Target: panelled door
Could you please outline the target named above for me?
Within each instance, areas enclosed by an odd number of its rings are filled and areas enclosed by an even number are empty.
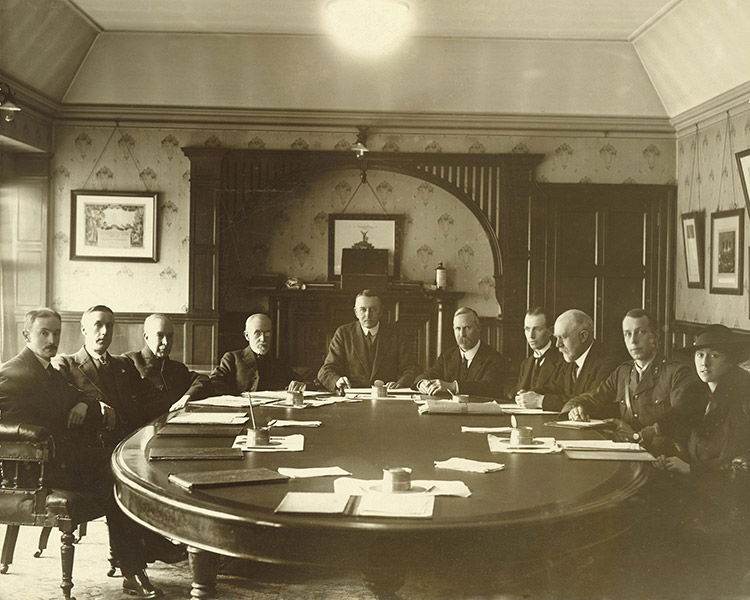
[[[623,351],[621,324],[624,313],[631,308],[644,307],[655,315],[664,328],[661,338],[663,345],[669,338],[665,325],[669,325],[673,312],[673,279],[675,212],[675,190],[674,186],[581,184],[541,184],[532,205],[532,211],[536,210],[545,215],[543,219],[532,219],[532,254],[530,265],[532,287],[530,294],[531,304],[546,304],[556,314],[570,308],[579,308],[594,317],[596,337],[612,348]],[[534,227],[533,223],[543,223],[544,232],[542,226]]]

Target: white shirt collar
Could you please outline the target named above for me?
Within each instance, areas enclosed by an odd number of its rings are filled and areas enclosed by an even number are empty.
[[[105,362],[109,362],[110,358],[110,356],[106,350],[103,355],[101,355],[92,350],[89,350],[87,347],[86,350],[92,358],[96,361],[102,361],[103,358]]]
[[[640,375],[644,375],[643,374],[650,366],[653,362],[654,358],[652,356],[652,359],[642,367],[640,367],[636,361],[634,361],[634,365],[639,374]]]
[[[459,348],[460,351],[463,357],[466,358],[468,364],[470,364],[473,359],[476,355],[481,343],[480,339],[474,347],[470,349],[465,351]]]
[[[365,326],[361,326],[363,332],[366,337],[368,333],[368,332],[374,337],[376,337],[378,333],[380,326],[380,322],[378,322],[378,324],[374,327],[369,329],[364,327]]]
[[[536,359],[537,358],[544,356],[551,346],[551,338],[546,345],[542,348],[537,350],[533,350],[533,355]]]
[[[573,362],[575,362],[578,368],[578,372],[581,373],[580,372],[583,367],[583,366],[593,344],[593,343]]]

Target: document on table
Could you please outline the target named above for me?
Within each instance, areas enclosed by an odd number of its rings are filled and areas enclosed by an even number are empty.
[[[584,460],[598,460],[621,461],[635,461],[652,462],[657,459],[648,452],[644,450],[638,451],[623,451],[581,450],[566,450],[565,453],[569,459]]]
[[[285,436],[270,436],[269,445],[255,446],[250,447],[246,445],[247,435],[240,435],[236,437],[232,446],[234,448],[240,448],[244,451],[249,452],[272,452],[295,451],[302,451],[304,448],[304,435],[300,434]]]
[[[453,457],[449,459],[441,461],[434,461],[435,468],[442,469],[456,470],[465,472],[486,473],[499,471],[504,469],[505,465],[501,463],[481,461],[456,457]]]
[[[610,424],[610,421],[592,419],[588,421],[575,421],[571,420],[551,421],[544,424],[548,426],[578,429],[592,429],[604,427]]]
[[[435,496],[446,496],[469,497],[471,492],[464,482],[459,480],[412,480],[410,490],[398,492],[383,492],[381,479],[375,480],[367,480],[349,477],[343,477],[334,481],[334,492],[355,495],[382,494],[386,493],[400,496],[418,494],[427,494]]]
[[[411,518],[429,518],[433,516],[435,497],[427,494],[394,494],[372,493],[362,496],[355,512],[358,516]]]
[[[322,425],[322,421],[318,420],[308,420],[304,421],[300,420],[281,420],[273,419],[268,422],[267,427],[318,427]]]
[[[223,395],[218,396],[214,396],[203,399],[189,402],[190,405],[205,406],[229,407],[234,408],[245,408],[249,407],[251,403],[250,399],[241,396]],[[253,405],[257,405],[258,403],[253,402]]]
[[[372,391],[372,387],[361,387],[357,388],[354,387],[350,388],[346,388],[345,392],[346,394],[367,395],[371,395]],[[388,395],[397,395],[402,394],[411,395],[416,393],[414,389],[408,388],[395,388],[391,389],[387,389],[386,391]]]
[[[352,474],[338,466],[331,466],[333,467],[301,468],[278,467],[277,471],[281,474],[293,479],[302,478],[308,478],[332,476],[347,476]]]
[[[563,449],[556,443],[555,438],[546,437],[534,438],[531,444],[517,445],[511,444],[510,439],[489,434],[487,437],[490,451],[494,453],[529,453],[540,454],[559,453]]]
[[[436,414],[504,414],[501,406],[495,402],[483,402],[467,403],[454,400],[432,400],[428,399],[425,403],[419,406],[418,411],[421,414],[429,413]]]
[[[246,423],[249,418],[245,412],[240,413],[234,412],[183,412],[170,417],[167,422],[171,424],[210,424],[214,425],[219,424],[238,425]]]
[[[333,493],[319,492],[287,492],[285,496],[275,510],[275,512],[308,513],[335,514],[342,514],[345,512],[350,499],[349,495],[342,495]]]
[[[565,450],[586,450],[632,452],[639,452],[644,449],[638,443],[630,442],[618,442],[610,440],[558,440],[557,443]]]
[[[559,414],[559,411],[548,411],[543,409],[533,408],[525,408],[518,405],[514,403],[503,403],[499,404],[505,414]]]
[[[491,427],[469,426],[461,426],[461,432],[476,433],[508,433],[508,434],[512,431],[512,427]]]

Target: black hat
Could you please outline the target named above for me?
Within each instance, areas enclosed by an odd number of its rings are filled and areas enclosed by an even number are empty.
[[[736,357],[750,348],[750,340],[743,339],[726,326],[718,324],[708,326],[697,335],[693,343],[679,349],[679,353],[690,354],[697,350],[708,347],[729,352]]]

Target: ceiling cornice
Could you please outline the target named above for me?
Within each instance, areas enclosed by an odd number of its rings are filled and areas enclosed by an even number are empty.
[[[119,122],[143,126],[186,125],[213,128],[261,127],[282,129],[315,127],[336,130],[365,126],[405,131],[449,131],[454,133],[467,132],[475,134],[479,131],[496,133],[511,132],[516,135],[538,135],[567,133],[626,136],[631,135],[674,138],[675,131],[667,118],[655,118],[604,116],[505,114],[382,112],[203,108],[99,105],[61,105],[55,116],[55,121],[63,123]]]
[[[711,124],[705,121],[712,121],[726,118],[727,110],[731,113],[742,112],[750,108],[750,80],[724,93],[698,105],[672,118],[671,122],[679,137],[687,128],[691,130],[696,124],[705,125]]]
[[[52,119],[60,107],[60,104],[51,98],[26,85],[1,71],[0,72],[0,80],[8,83],[12,89],[16,99],[22,108],[41,118],[48,119]]]

